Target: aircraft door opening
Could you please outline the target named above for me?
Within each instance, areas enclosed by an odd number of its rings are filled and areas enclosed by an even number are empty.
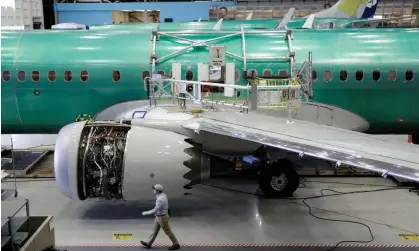
[[[181,67],[181,63],[172,63],[172,78],[176,80],[182,80]],[[185,93],[186,91],[186,86],[183,85],[185,84],[179,83],[179,84],[183,86],[180,89],[178,85],[173,85],[173,89],[172,92],[177,96],[181,93]],[[179,90],[182,89],[183,89],[184,90]]]
[[[204,63],[199,63],[198,66],[198,81],[203,82],[208,82],[209,80],[209,65]],[[202,87],[199,85],[195,85],[194,88],[194,97],[201,99],[201,92],[205,92],[204,88],[200,88]],[[208,93],[207,91],[206,93]]]
[[[235,64],[233,63],[227,63],[226,66],[226,71],[225,84],[230,85],[234,85],[235,83]],[[225,89],[224,87],[224,96],[229,97],[233,97],[234,95],[234,89],[230,87],[226,87]]]

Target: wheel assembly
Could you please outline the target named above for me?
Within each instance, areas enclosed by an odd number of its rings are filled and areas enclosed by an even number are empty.
[[[263,192],[264,196],[268,198],[272,198],[291,197],[298,187],[299,185],[299,179],[298,174],[295,170],[291,162],[287,159],[283,159],[271,164],[265,164],[261,166],[259,174],[259,187]]]

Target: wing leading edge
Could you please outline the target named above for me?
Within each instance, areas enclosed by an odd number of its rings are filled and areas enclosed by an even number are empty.
[[[196,132],[205,131],[222,135],[254,142],[280,149],[298,153],[302,156],[305,155],[336,162],[338,164],[345,164],[380,173],[383,177],[394,176],[413,181],[419,182],[419,147],[410,144],[391,142],[369,135],[332,127],[323,126],[303,121],[296,121],[292,124],[287,124],[286,119],[255,115],[245,114],[230,116],[219,115],[206,116],[198,121],[191,123],[184,123],[183,128],[191,129]]]

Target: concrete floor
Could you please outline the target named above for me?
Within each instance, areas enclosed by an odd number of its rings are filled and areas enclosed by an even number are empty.
[[[301,200],[278,199],[268,200],[250,194],[255,192],[257,188],[252,182],[236,179],[211,180],[208,186],[199,186],[183,199],[170,201],[172,213],[171,220],[173,230],[182,245],[213,244],[334,244],[343,240],[352,240],[367,241],[371,238],[366,227],[360,225],[319,220],[309,215],[307,207],[303,205]],[[56,245],[61,246],[88,245],[138,245],[140,240],[145,239],[149,236],[154,218],[142,216],[141,212],[152,208],[155,201],[127,202],[98,201],[78,202],[64,197],[55,185],[55,180],[39,179],[35,181],[18,181],[19,198],[29,198],[31,215],[54,215]],[[419,241],[402,240],[398,234],[419,233],[419,210],[418,195],[404,190],[394,190],[323,198],[307,201],[313,208],[313,213],[320,217],[344,220],[359,221],[370,226],[375,238],[370,244],[386,244],[419,245]],[[306,187],[298,189],[294,197],[300,198],[310,196],[319,195],[321,189],[333,189],[342,192],[377,189],[395,185],[390,181],[379,178],[311,178],[305,183]],[[114,233],[132,233],[133,239],[124,241],[111,239]],[[169,239],[161,232],[155,243],[159,245],[169,244]],[[12,187],[13,182],[2,182],[2,188]],[[232,191],[213,187],[215,186],[236,190]],[[346,183],[356,183],[361,185],[344,184]]]

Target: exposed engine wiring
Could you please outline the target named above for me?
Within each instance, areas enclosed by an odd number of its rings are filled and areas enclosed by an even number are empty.
[[[80,146],[80,152],[84,153],[81,168],[83,168],[83,186],[86,186],[86,193],[83,195],[87,198],[91,198],[102,197],[106,199],[122,199],[122,166],[128,127],[118,125],[118,126],[103,124],[95,126],[86,127],[82,133],[82,138]],[[94,128],[92,133],[90,134],[91,128]]]
[[[102,167],[97,163],[96,158],[96,154],[92,155],[94,156],[94,161],[97,167],[99,168],[100,172],[99,188],[102,189],[102,185],[103,171]]]

